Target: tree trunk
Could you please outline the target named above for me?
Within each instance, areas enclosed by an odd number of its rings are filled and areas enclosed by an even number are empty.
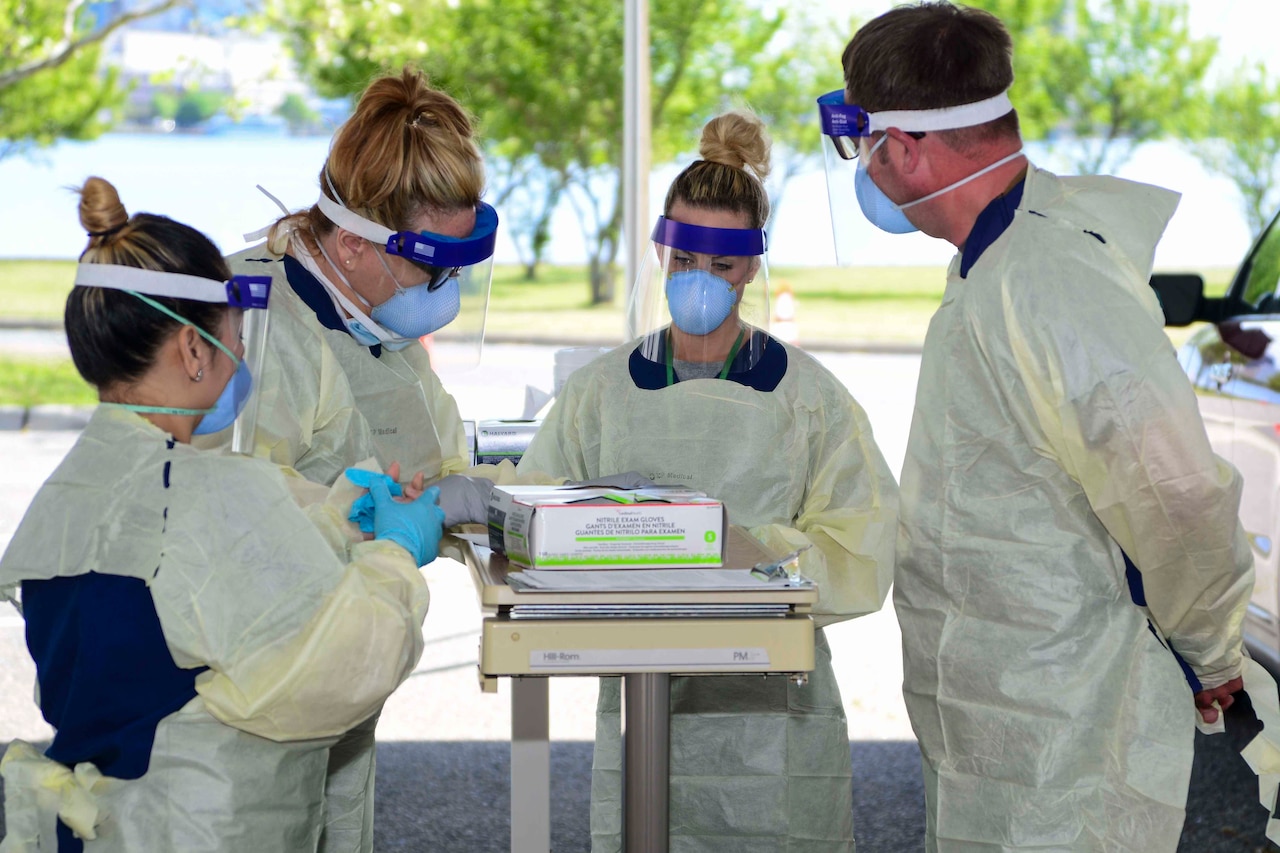
[[[596,248],[590,260],[591,305],[597,305],[613,301],[616,289],[616,272],[615,261],[620,243],[621,222],[623,214],[623,193],[620,180],[615,196],[612,214],[596,235]]]

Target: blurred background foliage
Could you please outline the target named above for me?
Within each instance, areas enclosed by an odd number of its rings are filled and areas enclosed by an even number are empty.
[[[591,303],[609,303],[615,291],[622,219],[622,76],[623,4],[614,0],[423,0],[410,4],[364,0],[258,0],[233,26],[282,32],[304,78],[321,96],[353,98],[376,75],[409,63],[421,67],[476,114],[490,172],[490,199],[501,205],[526,278],[537,278],[549,246],[551,213],[567,199],[576,213],[584,239]],[[1044,140],[1079,173],[1113,172],[1148,140],[1173,139],[1187,145],[1210,169],[1235,183],[1250,226],[1259,230],[1280,202],[1275,167],[1280,150],[1280,82],[1260,63],[1246,63],[1214,80],[1208,72],[1218,53],[1217,40],[1192,36],[1185,0],[969,0],[1001,17],[1014,36],[1016,81],[1013,90],[1026,140]],[[774,172],[767,184],[776,210],[791,178],[820,164],[813,98],[840,85],[839,53],[860,22],[832,20],[821,5],[792,0],[650,0],[653,163],[691,159],[703,122],[728,106],[749,106],[764,117],[775,139]],[[103,37],[129,22],[164,12],[181,0],[161,0],[120,13],[120,4],[86,4],[81,0],[0,0],[0,144],[0,158],[50,144],[60,138],[93,138],[118,120],[124,93],[117,77],[98,60]],[[152,102],[153,111],[179,124],[197,123],[228,106],[210,92],[179,91]],[[315,112],[297,100],[276,110],[291,128],[316,128]]]

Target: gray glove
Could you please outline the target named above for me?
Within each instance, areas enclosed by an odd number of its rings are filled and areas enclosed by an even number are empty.
[[[582,481],[566,481],[564,485],[568,486],[591,487],[605,487],[625,489],[639,489],[655,485],[654,481],[635,471],[604,476]],[[441,505],[443,506],[443,497]]]
[[[466,523],[487,524],[490,496],[494,488],[493,482],[487,479],[456,474],[448,476],[433,484],[439,491],[438,505],[445,513],[444,527],[451,527]]]

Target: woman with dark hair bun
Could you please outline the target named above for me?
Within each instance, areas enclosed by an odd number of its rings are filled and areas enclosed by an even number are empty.
[[[66,308],[65,323],[74,363],[102,400],[82,435],[36,496],[0,561],[0,597],[19,605],[36,667],[41,711],[56,733],[46,752],[15,740],[0,763],[5,788],[6,850],[109,851],[315,851],[319,844],[328,751],[339,735],[372,714],[413,668],[421,653],[427,590],[417,567],[434,558],[444,519],[430,490],[415,502],[398,502],[376,482],[371,494],[375,537],[369,542],[346,518],[360,490],[345,479],[320,503],[301,509],[278,466],[264,460],[193,449],[192,436],[224,429],[235,420],[252,384],[239,338],[244,309],[266,309],[269,279],[231,275],[216,245],[190,226],[153,214],[128,215],[111,183],[91,177],[81,190],[80,219],[89,237]]]

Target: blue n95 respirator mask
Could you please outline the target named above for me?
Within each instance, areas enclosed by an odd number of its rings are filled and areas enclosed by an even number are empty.
[[[727,374],[747,370],[758,362],[770,340],[766,238],[763,229],[712,227],[701,222],[725,223],[725,211],[692,209],[686,216],[692,221],[679,221],[665,216],[659,217],[627,305],[628,336],[638,339],[638,355],[661,377],[670,373],[671,383],[680,380],[680,362],[707,363]]]
[[[665,292],[672,321],[679,329],[691,335],[706,335],[720,326],[729,316],[737,300],[737,293],[733,285],[708,271],[695,269],[670,273],[665,288]]]
[[[295,240],[293,256],[321,283],[345,322],[349,334],[363,346],[380,345],[397,351],[449,325],[450,348],[433,352],[433,364],[451,364],[461,368],[478,363],[488,300],[498,220],[497,212],[489,204],[477,203],[472,233],[460,238],[432,232],[396,231],[356,213],[343,202],[325,168],[330,194],[321,193],[316,206],[337,226],[377,245],[378,257],[395,288],[391,298],[373,307],[333,261],[317,236],[316,241],[329,266],[346,287],[345,291],[327,278],[304,245]],[[384,255],[395,255],[412,264],[417,280],[406,282],[393,272]]]
[[[851,200],[856,199],[863,216],[879,229],[896,234],[908,233],[918,230],[903,211],[937,198],[1023,155],[1021,150],[988,165],[961,180],[914,200],[900,204],[893,202],[873,181],[866,167],[889,136],[884,132],[891,128],[918,134],[971,127],[989,122],[1010,113],[1014,109],[1007,92],[978,102],[938,109],[869,112],[860,106],[845,103],[842,89],[817,98],[823,133],[831,144],[824,147],[829,202],[838,262],[845,265],[853,262],[862,227],[855,216],[850,216]],[[881,134],[864,159],[858,156],[860,141],[877,133]]]
[[[966,177],[913,201],[902,204],[893,203],[870,177],[867,165],[881,145],[889,138],[886,133],[875,143],[865,160],[858,161],[855,177],[855,193],[861,211],[871,223],[886,232],[896,234],[910,233],[919,230],[906,216],[905,210],[932,200],[952,191],[1023,155],[1021,148],[1017,151],[986,166]]]

